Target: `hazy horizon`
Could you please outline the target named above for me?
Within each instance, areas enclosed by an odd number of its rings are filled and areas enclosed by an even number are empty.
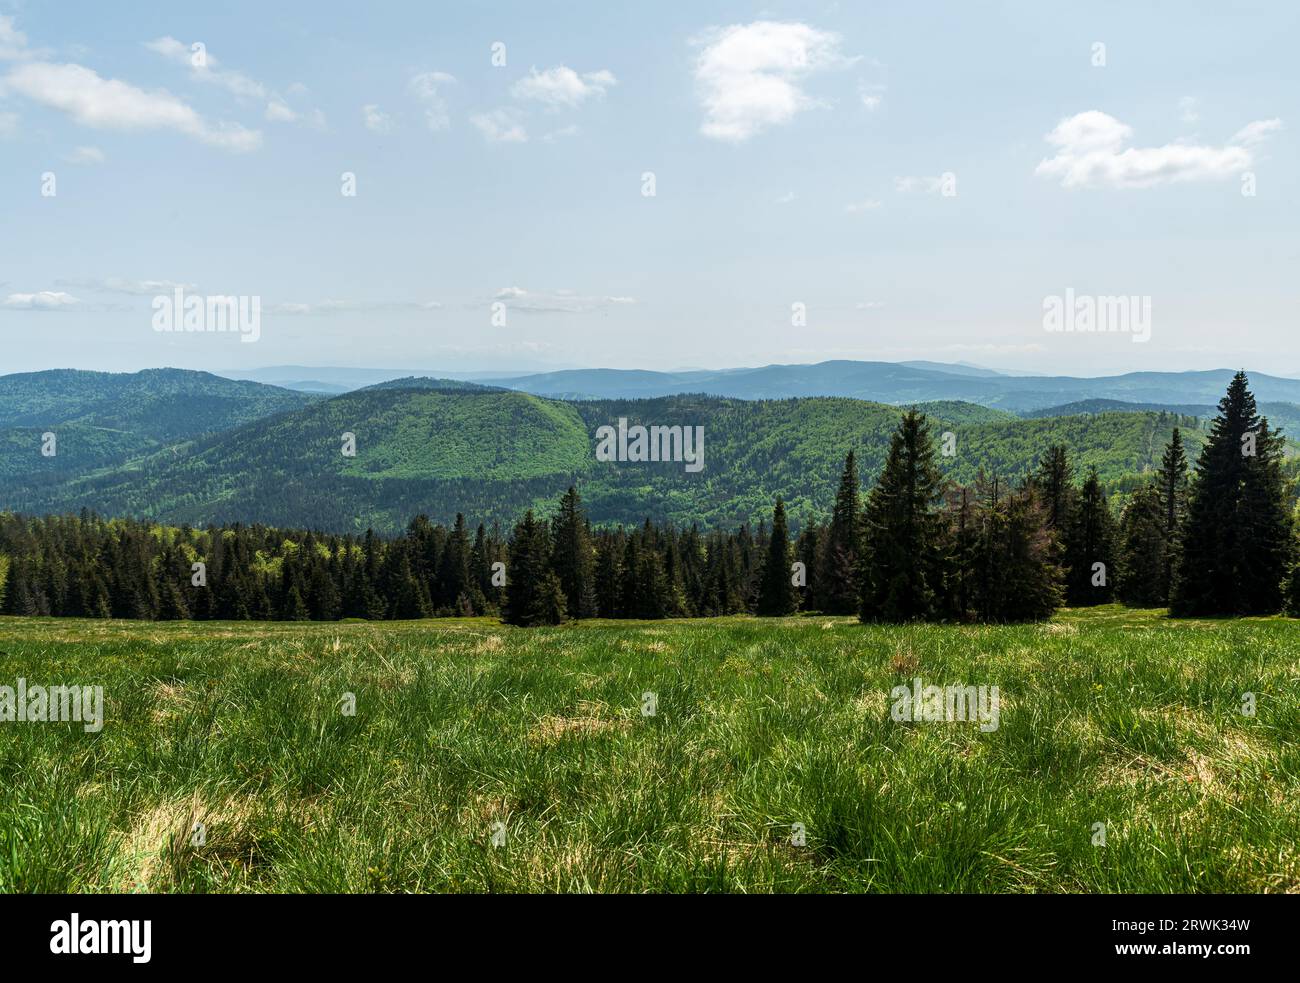
[[[1300,373],[1295,327],[1300,193],[1291,174],[1300,91],[1292,81],[1298,9],[1284,3],[1254,3],[1228,13],[1211,4],[1181,5],[1177,14],[1108,2],[1083,10],[1014,3],[990,10],[940,3],[923,19],[910,7],[867,9],[831,3],[707,3],[653,12],[582,5],[558,10],[520,3],[448,9],[405,3],[365,13],[293,3],[268,11],[242,0],[217,11],[69,4],[52,7],[0,0],[0,174],[8,234],[0,242],[0,324],[6,372],[65,366],[117,370],[160,365],[231,371],[303,361],[439,367],[446,372],[540,372],[572,367],[803,364],[832,360],[972,362],[1015,373],[1092,375],[1265,364]],[[174,294],[257,300],[258,337],[155,331],[153,311]],[[1053,331],[1044,311],[1069,294],[1131,302],[1124,316],[1146,315],[1143,333]]]

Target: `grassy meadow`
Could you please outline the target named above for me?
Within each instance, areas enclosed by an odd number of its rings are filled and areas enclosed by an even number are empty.
[[[846,618],[722,619],[673,622],[589,622],[552,629],[515,630],[486,619],[383,623],[157,623],[0,618],[0,683],[103,685],[106,725],[96,734],[75,723],[0,723],[0,892],[365,892],[481,891],[1300,892],[1300,624],[1289,620],[1169,621],[1159,611],[1067,610],[1045,625],[866,627]],[[933,684],[998,685],[1001,726],[988,733],[969,723],[901,723],[891,720],[889,690],[917,676]],[[1255,716],[1242,714],[1244,692],[1256,693]],[[655,693],[655,714],[642,714],[644,692]],[[794,823],[806,829],[804,846],[791,844]],[[1107,823],[1105,846],[1094,845],[1097,822]],[[355,716],[343,713],[344,693],[355,694]],[[194,823],[203,823],[203,845],[191,844]]]

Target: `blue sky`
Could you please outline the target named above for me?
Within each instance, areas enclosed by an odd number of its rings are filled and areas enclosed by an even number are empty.
[[[280,364],[507,370],[601,365],[663,369],[819,361],[828,358],[961,360],[1024,371],[1080,374],[1242,366],[1282,374],[1300,372],[1297,20],[1297,4],[979,4],[699,3],[659,6],[601,3],[402,4],[224,3],[219,11],[159,3],[0,3],[0,371],[175,365],[214,371]],[[152,329],[152,299],[179,284],[191,294],[259,297],[262,315],[256,344],[225,333],[161,333]],[[1151,337],[1045,332],[1044,299],[1065,292],[1150,297]],[[344,172],[355,175],[356,196],[342,195]]]

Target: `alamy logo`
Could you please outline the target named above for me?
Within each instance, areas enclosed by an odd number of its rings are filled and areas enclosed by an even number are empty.
[[[595,455],[597,460],[603,462],[674,462],[685,463],[685,472],[696,473],[704,468],[704,441],[703,426],[649,426],[635,425],[629,428],[626,418],[619,417],[617,428],[610,425],[601,426],[596,430],[597,445]]]
[[[82,722],[86,733],[97,733],[103,728],[103,686],[28,686],[27,681],[20,677],[15,688],[0,684],[0,722]]]
[[[1050,295],[1043,299],[1043,325],[1046,332],[1111,333],[1131,333],[1133,343],[1149,342],[1151,332],[1151,296],[1104,296],[1076,295],[1072,288],[1067,288],[1063,296]]]
[[[241,342],[256,342],[260,337],[261,296],[202,296],[194,294],[186,295],[182,287],[177,287],[172,295],[158,295],[153,298],[152,307],[153,311],[152,326],[156,332],[237,332],[241,335]]]
[[[56,920],[51,925],[50,952],[56,954],[131,954],[133,963],[140,964],[148,963],[151,958],[151,920],[103,920],[89,919],[82,921],[78,913],[73,912],[68,921]]]
[[[897,722],[978,722],[981,732],[996,731],[999,725],[1000,695],[998,687],[950,685],[945,687],[923,684],[923,679],[915,677],[911,687],[900,685],[893,688],[890,695],[894,701],[890,717]]]

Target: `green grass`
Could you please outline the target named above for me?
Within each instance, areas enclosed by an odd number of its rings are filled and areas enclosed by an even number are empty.
[[[74,723],[0,723],[0,889],[7,891],[534,891],[1255,892],[1300,890],[1300,635],[1286,619],[1186,622],[1115,608],[1064,612],[1050,624],[1012,627],[869,627],[826,617],[639,623],[598,622],[525,632],[482,620],[374,624],[165,624],[0,618],[0,683],[104,685],[107,723],[97,735]],[[889,688],[912,679],[1001,687],[1000,728],[985,734],[972,724],[892,722]],[[1241,714],[1241,693],[1257,693],[1257,715]],[[641,693],[657,694],[657,714],[642,716]],[[194,821],[206,824],[205,845],[189,845]],[[790,844],[792,823],[806,826],[806,846]],[[340,713],[343,693],[356,694],[356,716]],[[1096,822],[1107,822],[1106,846],[1092,845]],[[490,844],[496,822],[505,824],[505,846]]]

